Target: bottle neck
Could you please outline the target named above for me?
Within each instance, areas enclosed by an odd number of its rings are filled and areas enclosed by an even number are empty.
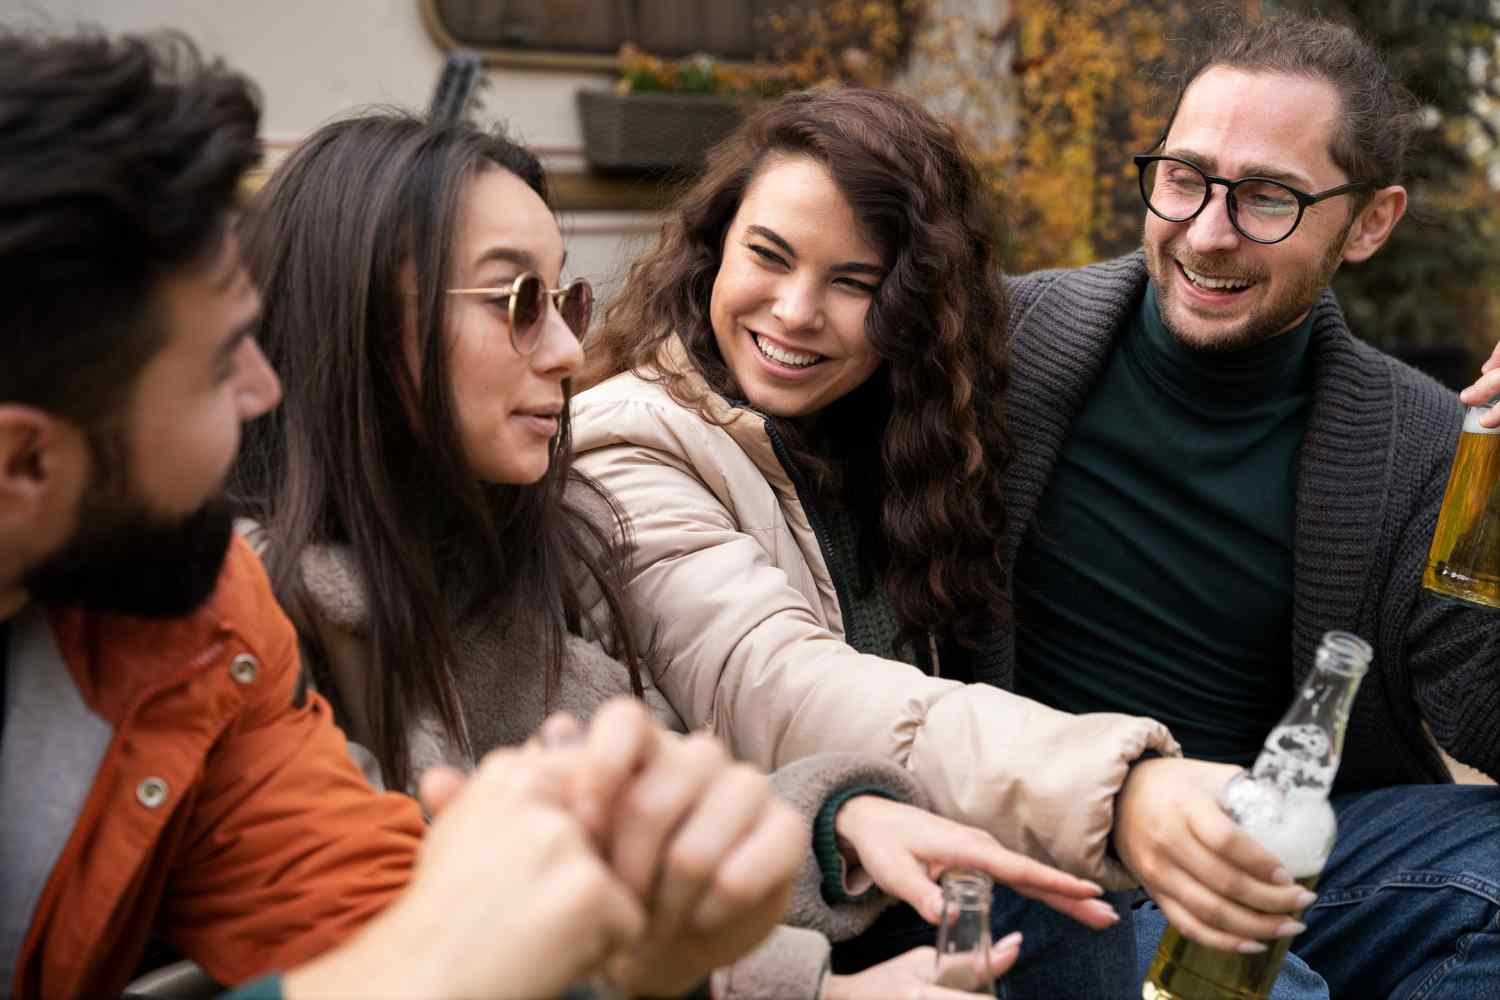
[[[939,878],[945,905],[951,908],[968,910],[982,907],[989,908],[993,891],[993,880],[983,873],[966,869],[950,869]]]
[[[1287,792],[1304,791],[1328,795],[1338,767],[1350,713],[1360,684],[1368,669],[1372,649],[1362,640],[1346,633],[1328,633],[1317,653],[1314,667],[1285,716],[1269,736],[1253,770],[1255,778],[1273,782]]]

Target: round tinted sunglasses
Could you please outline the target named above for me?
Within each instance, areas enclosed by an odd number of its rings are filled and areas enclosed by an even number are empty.
[[[485,296],[496,305],[507,299],[511,344],[518,353],[528,356],[537,347],[544,325],[547,303],[549,298],[572,333],[581,341],[588,330],[593,302],[593,292],[590,284],[583,278],[576,279],[563,288],[548,289],[539,275],[529,271],[517,276],[509,287],[463,288],[447,290],[449,295],[470,295]]]

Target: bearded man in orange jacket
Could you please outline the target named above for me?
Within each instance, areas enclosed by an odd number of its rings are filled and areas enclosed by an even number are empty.
[[[0,696],[0,995],[117,996],[156,936],[226,984],[286,968],[288,998],[368,988],[428,996],[545,995],[628,950],[650,930],[648,914],[599,856],[602,831],[580,821],[628,783],[673,767],[675,746],[628,703],[602,712],[574,749],[498,751],[466,786],[456,775],[437,776],[426,805],[443,810],[425,844],[419,806],[406,797],[373,792],[353,764],[325,701],[300,687],[297,639],[252,551],[233,535],[221,487],[239,445],[241,425],[276,406],[282,389],[253,338],[260,301],[240,261],[231,215],[239,179],[258,158],[258,99],[246,80],[202,60],[184,39],[31,38],[0,33]],[[733,929],[677,949],[671,971],[701,975],[745,950],[774,925],[807,842],[805,827],[758,785],[766,806],[716,864],[738,851],[754,873],[722,908]],[[707,773],[730,773],[721,750]]]

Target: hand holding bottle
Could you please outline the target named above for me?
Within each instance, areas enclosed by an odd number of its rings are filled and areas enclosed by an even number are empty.
[[[1218,805],[1237,830],[1273,854],[1280,862],[1274,881],[1299,879],[1307,886],[1297,904],[1298,914],[1316,899],[1310,889],[1330,857],[1336,837],[1337,818],[1328,800],[1333,788],[1353,700],[1373,656],[1371,645],[1351,632],[1329,631],[1323,635],[1312,666],[1280,723],[1268,733],[1251,770],[1237,772],[1216,796]],[[1141,990],[1144,1000],[1213,1000],[1224,997],[1264,1000],[1269,997],[1293,936],[1280,932],[1270,948],[1256,941],[1241,945],[1232,951],[1195,938],[1181,906],[1177,916],[1167,912],[1172,924],[1161,938]],[[1302,924],[1289,920],[1282,928],[1300,932]]]
[[[1117,798],[1114,843],[1120,858],[1154,898],[1171,924],[1190,940],[1218,950],[1257,953],[1266,949],[1262,941],[1301,933],[1302,925],[1286,916],[1310,905],[1312,894],[1295,883],[1278,858],[1226,815],[1217,799],[1223,787],[1240,769],[1232,765],[1185,759],[1160,758],[1136,763]]]
[[[1459,394],[1460,401],[1470,406],[1479,406],[1500,395],[1500,343],[1497,343],[1488,359],[1483,363],[1479,377]],[[1493,428],[1500,427],[1500,407],[1494,407],[1479,417],[1482,427]]]

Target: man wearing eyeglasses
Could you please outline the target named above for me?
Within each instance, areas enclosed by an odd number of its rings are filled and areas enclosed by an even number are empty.
[[[1189,76],[1159,147],[1136,159],[1146,209],[1142,252],[1093,267],[1025,276],[1012,282],[1013,432],[1019,451],[1009,476],[1015,608],[1014,678],[1017,691],[1069,712],[1121,711],[1163,720],[1184,747],[1185,758],[1138,760],[1116,802],[1111,845],[1153,899],[1136,912],[1143,971],[1167,918],[1189,938],[1220,949],[1256,954],[1271,940],[1296,935],[1276,996],[1500,996],[1500,788],[1453,785],[1437,748],[1492,775],[1500,775],[1500,617],[1424,597],[1419,578],[1463,414],[1451,392],[1353,337],[1328,283],[1339,266],[1367,259],[1381,249],[1408,207],[1401,174],[1411,112],[1378,55],[1351,31],[1326,23],[1285,16],[1234,29]],[[1318,637],[1328,628],[1355,631],[1376,646],[1374,665],[1356,700],[1334,799],[1340,839],[1313,896],[1221,812],[1214,797],[1231,773],[1251,763],[1311,666]],[[1500,391],[1494,372],[1466,391],[1465,402]]]

